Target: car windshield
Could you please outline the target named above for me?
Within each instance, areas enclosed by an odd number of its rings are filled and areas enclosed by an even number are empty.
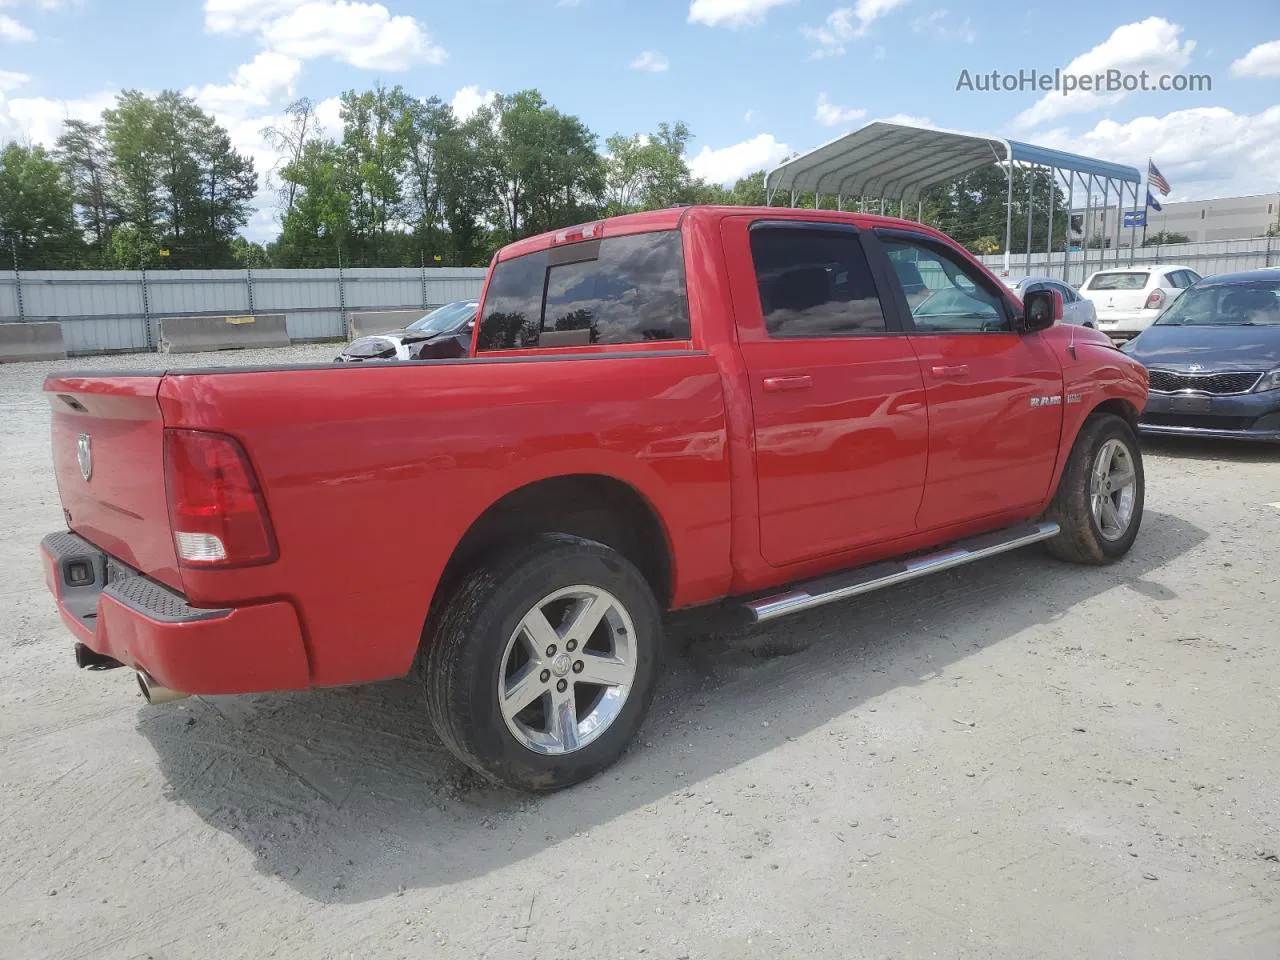
[[[444,335],[460,330],[476,315],[477,303],[473,301],[465,301],[442,306],[409,325],[407,329],[414,332]]]
[[[1161,325],[1200,326],[1238,326],[1280,325],[1280,280],[1256,280],[1193,287],[1185,291],[1156,321]]]
[[[1150,275],[1146,270],[1141,272],[1127,272],[1098,274],[1091,278],[1088,288],[1090,291],[1111,290],[1117,291],[1124,290],[1140,290],[1145,287]]]

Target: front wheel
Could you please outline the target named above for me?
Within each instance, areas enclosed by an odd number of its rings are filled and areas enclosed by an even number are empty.
[[[1145,480],[1141,451],[1134,431],[1126,421],[1112,414],[1095,414],[1085,422],[1073,447],[1057,491],[1043,519],[1060,524],[1061,532],[1045,543],[1051,553],[1061,559],[1077,563],[1098,565],[1111,563],[1123,557],[1130,549],[1138,533],[1144,508]]]
[[[661,617],[652,591],[642,575],[622,555],[604,545],[572,536],[544,534],[479,568],[461,582],[428,639],[422,669],[432,723],[442,740],[462,761],[491,780],[520,789],[549,792],[587,779],[615,762],[639,728],[652,700],[661,652]]]

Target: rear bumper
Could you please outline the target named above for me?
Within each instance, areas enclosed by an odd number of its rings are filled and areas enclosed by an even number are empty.
[[[1152,325],[1159,314],[1157,310],[1115,311],[1097,310],[1097,325],[1099,330],[1118,340],[1126,340],[1131,339]]]
[[[74,533],[58,532],[45,537],[40,547],[47,585],[56,598],[60,615],[77,640],[95,652],[147,673],[164,687],[190,694],[229,694],[305,688],[310,686],[308,663],[300,624],[293,604],[282,600],[222,609],[194,608],[183,596],[133,571]]]
[[[1226,396],[1190,396],[1175,394],[1150,393],[1139,424],[1141,432],[1153,435],[1176,436],[1280,442],[1280,391],[1268,391],[1263,393]]]

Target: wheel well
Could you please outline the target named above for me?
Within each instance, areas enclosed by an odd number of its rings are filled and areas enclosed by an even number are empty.
[[[1138,412],[1132,404],[1122,399],[1114,398],[1102,402],[1095,407],[1089,416],[1095,416],[1100,413],[1109,413],[1120,417],[1125,420],[1136,435],[1138,431]]]
[[[564,533],[607,544],[629,559],[646,579],[663,609],[671,601],[671,560],[667,540],[658,516],[647,500],[631,486],[614,478],[597,475],[572,475],[542,480],[511,492],[492,505],[471,526],[451,555],[433,597],[432,610],[450,596],[457,581],[471,570],[482,555],[528,539],[540,533]]]

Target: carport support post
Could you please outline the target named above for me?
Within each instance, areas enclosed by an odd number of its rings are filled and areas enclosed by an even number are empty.
[[[1050,168],[1049,183],[1049,196],[1048,221],[1046,239],[1046,263],[1045,276],[1051,276],[1052,260],[1052,247],[1054,216],[1057,182],[1057,172],[1055,168]]]
[[[1093,223],[1091,204],[1092,204],[1092,191],[1094,184],[1094,174],[1089,174],[1087,182],[1085,183],[1086,189],[1083,236],[1082,241],[1082,284],[1089,271],[1089,254]]]
[[[1007,277],[1010,267],[1010,255],[1012,227],[1013,162],[1011,156],[1006,163],[1007,185],[1006,210],[1006,230],[1003,263],[1003,272]]]
[[[1026,275],[1031,275],[1031,257],[1033,206],[1033,186],[1036,169],[1035,165],[1031,165],[1025,168],[1027,175],[1027,217],[1026,248],[1024,261],[1025,265]]]
[[[1075,171],[1071,169],[1066,198],[1067,210],[1066,208],[1067,224],[1064,230],[1064,251],[1062,280],[1070,283],[1070,249],[1071,215],[1074,205],[1074,189]],[[1080,282],[1083,283],[1083,276]]]
[[[1109,178],[1103,181],[1103,191],[1101,207],[1102,217],[1100,232],[1101,243],[1100,248],[1099,269],[1105,269],[1105,260],[1106,244],[1109,237],[1107,218],[1109,210],[1109,194],[1111,182]]]
[[[1133,266],[1136,253],[1136,220],[1138,200],[1138,184],[1132,184],[1133,202],[1133,220],[1130,225],[1130,244],[1128,265]]]

